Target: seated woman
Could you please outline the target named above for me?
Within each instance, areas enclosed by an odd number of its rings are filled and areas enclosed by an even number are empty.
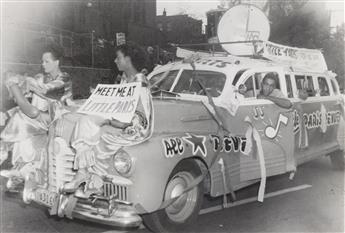
[[[8,151],[12,150],[12,164],[14,165],[32,162],[37,155],[30,139],[38,135],[46,135],[50,124],[62,114],[63,110],[63,104],[72,96],[71,91],[71,81],[68,74],[61,71],[59,66],[62,55],[60,48],[52,45],[44,49],[42,57],[42,66],[45,74],[37,74],[34,78],[9,73],[6,78],[6,85],[10,94],[18,106],[12,109],[8,112],[11,117],[5,128],[1,133],[1,156],[0,164],[7,159]],[[19,169],[13,169],[9,171],[2,171],[1,175],[9,177],[19,175]],[[31,104],[25,96],[31,92],[32,98]]]
[[[130,123],[124,123],[117,120],[110,120],[99,116],[85,115],[80,119],[75,127],[72,141],[72,145],[76,150],[76,155],[74,163],[74,169],[78,170],[77,174],[71,182],[65,184],[62,189],[63,192],[75,192],[82,183],[87,183],[91,176],[91,174],[95,174],[99,176],[106,175],[104,168],[108,164],[102,164],[102,159],[106,159],[115,153],[120,147],[131,144],[141,142],[147,138],[152,131],[152,99],[148,85],[148,81],[143,74],[138,72],[146,65],[146,52],[133,42],[117,47],[115,63],[120,71],[123,71],[124,75],[120,84],[135,82],[141,82],[141,89],[140,96],[137,108],[134,115]]]

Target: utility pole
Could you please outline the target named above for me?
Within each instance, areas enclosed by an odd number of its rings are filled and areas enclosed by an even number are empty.
[[[91,65],[93,69],[94,65],[94,47],[93,43],[94,39],[94,32],[96,31],[92,30],[91,35]]]

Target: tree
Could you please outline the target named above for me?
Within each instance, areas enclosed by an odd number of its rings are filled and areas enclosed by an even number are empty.
[[[321,49],[325,57],[328,69],[333,71],[337,74],[337,78],[341,88],[344,89],[344,25],[338,28],[335,34],[331,35],[330,30],[330,16],[323,2],[310,2],[294,0],[284,0],[278,1],[270,0],[270,13],[269,18],[271,22],[271,26],[270,41],[285,45],[313,49]]]
[[[328,69],[334,71],[337,75],[337,79],[341,89],[344,90],[345,88],[345,69],[344,65],[345,63],[344,59],[345,43],[345,24],[340,25],[342,26],[337,27],[337,29],[335,33],[324,43],[324,53],[326,61],[327,61]]]
[[[270,3],[270,13],[269,18],[271,22],[271,26],[270,41],[291,46],[315,49],[322,48],[323,42],[329,38],[329,17],[328,13],[325,9],[324,3],[318,3],[310,2],[306,5],[306,1],[290,0],[275,1],[271,0]]]

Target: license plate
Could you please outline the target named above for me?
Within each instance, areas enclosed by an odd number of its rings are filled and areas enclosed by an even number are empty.
[[[57,194],[44,189],[37,189],[36,192],[36,201],[47,206],[52,207],[54,204],[57,198]]]

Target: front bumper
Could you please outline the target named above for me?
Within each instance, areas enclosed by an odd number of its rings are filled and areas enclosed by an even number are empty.
[[[108,225],[120,227],[139,227],[142,222],[141,217],[137,214],[132,206],[118,205],[110,216],[103,215],[101,212],[105,212],[108,210],[93,207],[89,205],[83,204],[78,204],[73,212],[73,217],[80,219],[86,220],[103,224]]]
[[[129,203],[117,202],[113,200],[108,200],[97,198],[92,199],[78,199],[78,200],[72,212],[71,217],[113,226],[122,227],[138,227],[142,223],[142,219],[137,213],[134,207]],[[29,203],[32,201],[45,206],[52,209],[53,203],[58,202],[57,207],[56,205],[57,210],[56,214],[60,216],[64,216],[65,207],[67,206],[66,203],[59,202],[58,199],[62,200],[60,194],[54,193],[44,189],[39,188],[31,191],[24,189],[22,192],[23,199],[25,203]],[[42,193],[46,193],[49,192],[49,196],[42,201]]]

